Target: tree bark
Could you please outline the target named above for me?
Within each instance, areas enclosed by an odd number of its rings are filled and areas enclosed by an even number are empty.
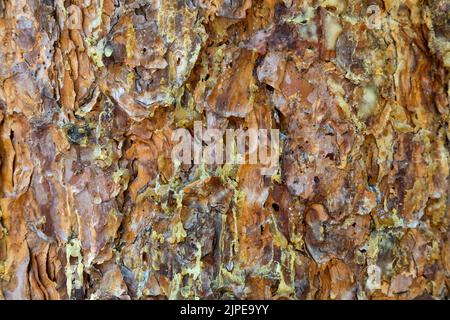
[[[0,0],[0,299],[383,299],[448,298],[450,285],[449,190],[449,100],[450,34],[448,1],[337,0],[150,0]],[[225,135],[226,129],[279,129],[281,140],[279,163],[273,176],[261,175],[262,164],[180,164],[172,160],[173,134],[182,127],[193,133],[196,121]]]

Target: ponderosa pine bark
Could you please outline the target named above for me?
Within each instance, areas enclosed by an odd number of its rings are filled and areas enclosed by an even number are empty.
[[[226,299],[381,299],[448,298],[450,282],[449,194],[449,87],[450,47],[449,2],[445,0],[209,0],[0,0],[0,299]],[[208,165],[178,165],[171,157],[173,131],[181,127],[192,131],[195,120],[223,132],[227,129],[280,129],[280,163],[273,177],[262,176],[258,165],[242,164]]]

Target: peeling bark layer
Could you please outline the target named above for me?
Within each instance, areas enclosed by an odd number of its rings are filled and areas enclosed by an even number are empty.
[[[237,0],[0,0],[0,298],[9,299],[380,299],[448,298],[450,285],[449,180],[449,137],[450,2],[443,0],[337,0]],[[282,138],[280,163],[276,176],[263,177],[257,165],[175,165],[171,159],[172,133],[178,128],[193,129],[196,120],[223,132],[229,128],[280,129]]]

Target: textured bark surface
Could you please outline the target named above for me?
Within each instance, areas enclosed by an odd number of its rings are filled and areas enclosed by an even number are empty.
[[[0,0],[0,299],[191,299],[379,299],[448,298],[450,285],[449,180],[449,110],[448,91],[450,59],[449,1],[443,0],[209,0]],[[171,160],[172,134],[176,128],[191,128],[196,120],[223,131],[228,128],[279,128],[282,134],[282,149],[277,176],[262,177],[257,165],[175,166]]]

